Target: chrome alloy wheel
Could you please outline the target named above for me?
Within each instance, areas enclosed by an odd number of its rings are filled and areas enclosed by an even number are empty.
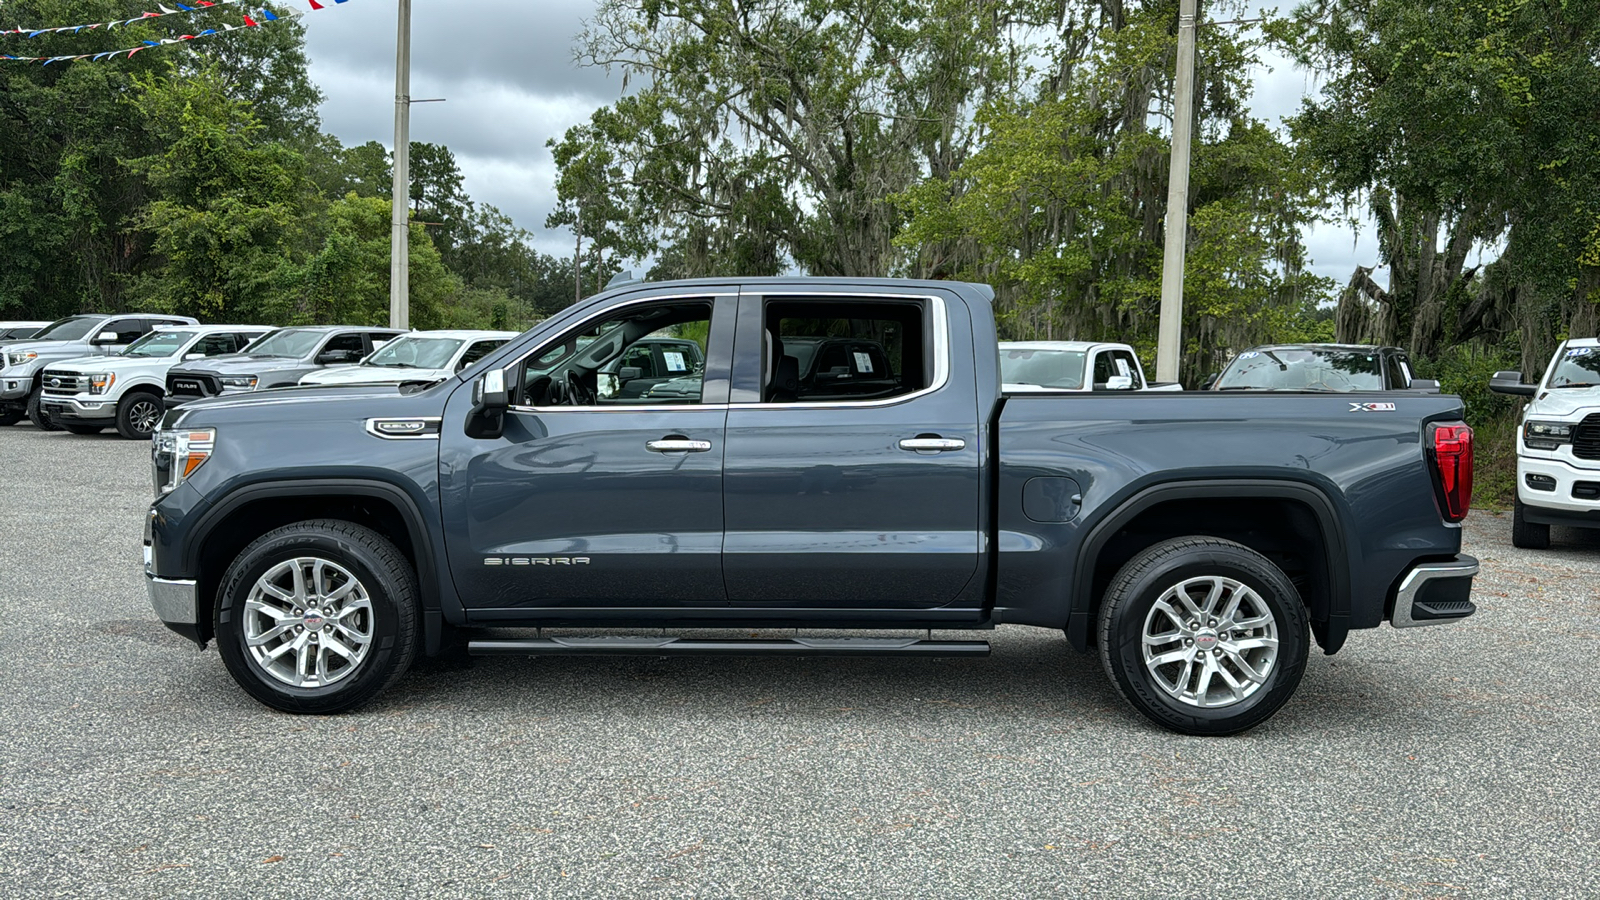
[[[299,688],[319,688],[334,684],[356,672],[369,653],[374,633],[372,602],[364,586],[350,571],[328,560],[312,557],[300,557],[277,563],[257,580],[245,602],[243,634],[250,657],[263,672],[280,682]]]
[[[151,433],[162,414],[163,409],[161,405],[152,400],[142,398],[135,401],[129,413],[129,419],[134,428],[142,435]]]
[[[1169,697],[1187,705],[1206,708],[1226,707],[1243,701],[1258,691],[1272,672],[1278,658],[1278,623],[1271,609],[1259,594],[1238,580],[1219,576],[1202,576],[1184,580],[1161,594],[1145,618],[1142,643],[1143,661],[1153,680]]]

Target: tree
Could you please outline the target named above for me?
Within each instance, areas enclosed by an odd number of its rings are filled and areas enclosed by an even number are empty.
[[[1600,120],[1578,112],[1600,108],[1600,4],[1592,0],[1490,0],[1473,4],[1387,0],[1320,0],[1302,5],[1273,31],[1296,59],[1326,79],[1321,97],[1307,100],[1291,127],[1298,142],[1325,165],[1348,204],[1367,204],[1378,223],[1379,261],[1391,267],[1387,290],[1371,278],[1372,266],[1358,267],[1340,302],[1340,335],[1407,344],[1421,356],[1469,339],[1518,343],[1527,369],[1541,366],[1554,341],[1564,332],[1593,333],[1600,296],[1600,269],[1586,253],[1600,224],[1600,179],[1589,162],[1600,149]],[[1474,252],[1501,247],[1505,249],[1486,271],[1466,264]]]
[[[824,0],[803,4],[766,0],[732,4],[717,0],[603,0],[582,40],[578,58],[588,64],[616,68],[647,83],[568,132],[555,147],[564,212],[552,221],[574,222],[583,210],[583,233],[605,247],[639,257],[668,246],[676,273],[739,272],[740,265],[773,272],[786,260],[816,275],[881,276],[896,268],[903,255],[893,244],[902,216],[888,198],[930,175],[942,178],[960,164],[973,146],[972,109],[1003,91],[1027,48],[1014,34],[1042,13],[1026,2],[969,3],[964,0],[911,0],[890,4]]]
[[[1033,86],[1034,99],[999,98],[979,112],[984,145],[946,178],[933,178],[899,196],[911,219],[899,242],[916,253],[918,274],[988,281],[996,286],[1001,333],[1014,337],[1130,340],[1145,349],[1153,348],[1158,309],[1170,147],[1152,119],[1171,119],[1177,4],[1162,2],[1085,8],[1052,46],[1054,63]],[[1197,70],[1196,141],[1191,179],[1185,298],[1184,376],[1190,381],[1218,367],[1228,351],[1296,328],[1327,289],[1305,271],[1299,232],[1321,205],[1312,175],[1272,131],[1244,114],[1252,45],[1224,28],[1202,28]]]

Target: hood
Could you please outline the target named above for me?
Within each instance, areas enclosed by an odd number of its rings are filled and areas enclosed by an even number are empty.
[[[438,416],[442,412],[450,387],[437,385],[412,394],[402,394],[395,385],[342,387],[317,386],[278,388],[254,392],[222,395],[193,401],[168,412],[162,426],[169,429],[178,425],[200,427],[238,422],[278,423],[319,420],[355,421],[374,416]]]
[[[148,371],[163,372],[178,361],[176,357],[126,357],[106,355],[107,356],[82,356],[48,364],[48,369],[76,374],[110,372],[122,374],[138,371]]]
[[[84,352],[86,345],[80,341],[28,340],[5,343],[5,352],[33,351],[41,357],[50,356],[58,358],[73,358],[87,356]]]
[[[1533,401],[1529,403],[1526,413],[1528,417],[1580,418],[1590,413],[1600,412],[1600,387],[1559,389],[1544,391]]]
[[[300,367],[307,364],[303,359],[271,356],[259,356],[251,354],[227,354],[200,360],[187,361],[173,367],[174,372],[188,372],[222,374],[252,374],[279,369]]]
[[[300,381],[301,385],[332,385],[393,384],[414,381],[439,381],[452,377],[448,369],[409,368],[362,365],[354,365],[323,369],[304,375]]]

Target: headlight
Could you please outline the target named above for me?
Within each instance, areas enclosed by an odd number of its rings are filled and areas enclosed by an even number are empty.
[[[1562,444],[1570,442],[1573,425],[1569,423],[1546,421],[1530,420],[1524,423],[1523,432],[1524,444],[1531,449],[1548,450],[1555,450]]]
[[[175,431],[157,431],[153,436],[153,477],[157,497],[162,496],[176,488],[207,460],[215,447],[216,429],[184,429]]]
[[[17,366],[37,358],[37,353],[29,351],[8,352],[8,357],[10,365]]]
[[[225,389],[231,389],[254,390],[258,381],[257,376],[224,376],[220,378],[221,386]]]
[[[89,383],[89,393],[94,394],[106,394],[114,384],[116,377],[114,373],[102,373],[100,374],[91,374],[87,376]]]

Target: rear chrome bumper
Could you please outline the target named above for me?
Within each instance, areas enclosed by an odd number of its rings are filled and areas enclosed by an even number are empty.
[[[1452,561],[1427,563],[1413,567],[1401,581],[1396,591],[1391,624],[1398,628],[1443,624],[1467,618],[1477,611],[1470,598],[1472,578],[1479,573],[1479,563],[1475,558],[1463,555]]]

